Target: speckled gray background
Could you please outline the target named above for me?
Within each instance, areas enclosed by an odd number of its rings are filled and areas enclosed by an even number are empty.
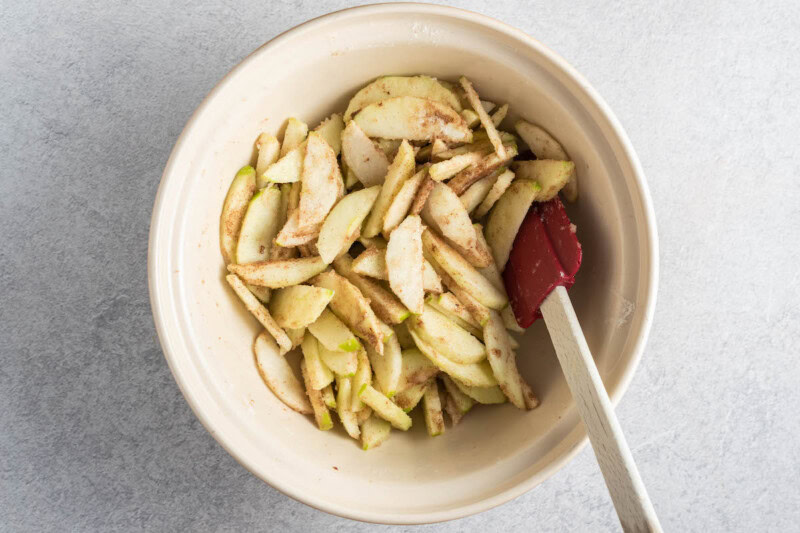
[[[218,79],[256,46],[302,21],[350,5],[342,1],[50,2],[0,0],[0,521],[2,531],[72,530],[231,531],[389,530],[326,515],[283,496],[241,468],[204,430],[181,397],[162,356],[150,313],[145,272],[149,218],[160,175],[171,148],[193,110]],[[613,108],[630,135],[649,179],[661,237],[661,282],[655,322],[643,362],[618,412],[656,508],[667,531],[796,531],[800,522],[800,316],[798,267],[800,238],[800,4],[794,1],[757,2],[498,2],[452,2],[516,25],[552,47],[585,74]],[[619,526],[591,451],[587,449],[552,479],[507,505],[465,520],[421,528],[428,531],[615,531]]]

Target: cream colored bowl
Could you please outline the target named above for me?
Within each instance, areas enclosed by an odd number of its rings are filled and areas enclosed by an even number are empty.
[[[177,142],[165,170],[154,207],[149,246],[149,278],[153,312],[165,356],[186,399],[207,429],[244,467],[289,496],[330,513],[361,520],[389,523],[415,523],[447,520],[486,510],[520,495],[552,475],[588,442],[541,320],[524,335],[518,355],[522,371],[539,395],[543,405],[528,413],[508,405],[477,407],[441,437],[428,438],[420,416],[409,433],[395,431],[383,446],[366,453],[340,430],[317,431],[312,419],[288,410],[265,386],[255,368],[251,347],[258,328],[224,282],[217,229],[223,198],[236,170],[253,159],[255,137],[263,130],[276,132],[288,116],[296,115],[312,125],[335,110],[343,110],[354,91],[379,75],[424,73],[447,79],[468,75],[484,99],[509,103],[514,113],[543,125],[560,140],[577,165],[581,199],[569,208],[584,248],[583,267],[570,294],[612,400],[618,401],[630,380],[642,351],[653,313],[657,275],[657,241],[653,212],[641,168],[623,130],[601,98],[565,61],[523,32],[481,15],[450,8],[405,3],[362,7],[334,13],[300,25],[260,47],[227,75],[198,108]]]

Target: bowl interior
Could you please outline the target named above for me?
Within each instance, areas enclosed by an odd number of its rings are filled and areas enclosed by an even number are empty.
[[[351,94],[379,75],[423,73],[455,81],[460,74],[470,77],[483,99],[510,103],[512,114],[504,129],[519,116],[543,125],[559,139],[578,167],[580,200],[568,208],[584,248],[584,263],[570,295],[612,399],[620,394],[633,370],[649,318],[645,304],[650,294],[651,268],[646,215],[633,166],[607,117],[543,47],[536,46],[508,28],[482,17],[454,10],[417,6],[385,6],[344,11],[296,28],[251,55],[216,88],[187,127],[169,163],[156,206],[151,247],[151,281],[156,320],[168,360],[187,399],[213,435],[248,468],[278,488],[307,503],[348,517],[385,522],[415,522],[453,518],[500,503],[533,486],[565,462],[586,441],[543,323],[539,321],[520,338],[519,365],[543,403],[536,411],[522,412],[509,405],[476,407],[460,424],[436,438],[428,438],[420,416],[409,433],[394,432],[383,446],[366,453],[340,429],[318,432],[311,419],[292,412],[273,396],[257,373],[252,353],[253,340],[259,328],[226,286],[218,240],[218,217],[227,188],[238,167],[253,162],[255,137],[263,130],[278,133],[285,119],[295,115],[313,126],[331,112],[344,109]]]

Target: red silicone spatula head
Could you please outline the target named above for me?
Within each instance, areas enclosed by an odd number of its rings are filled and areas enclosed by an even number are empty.
[[[568,288],[574,283],[574,277],[580,266],[582,255],[581,247],[575,233],[575,228],[570,222],[563,205],[559,198],[532,206],[519,229],[503,274],[504,282],[516,318],[519,325],[526,328],[541,316],[539,306],[555,287],[562,285]]]

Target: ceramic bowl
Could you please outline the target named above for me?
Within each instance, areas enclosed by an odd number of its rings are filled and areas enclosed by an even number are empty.
[[[280,491],[313,507],[349,518],[380,523],[421,523],[453,519],[488,509],[528,491],[558,470],[586,444],[587,438],[558,365],[544,324],[539,320],[522,337],[518,357],[521,370],[541,398],[541,407],[525,413],[509,405],[478,407],[438,438],[428,438],[420,416],[409,433],[395,431],[381,447],[365,452],[340,429],[321,433],[310,418],[287,409],[263,383],[255,367],[251,345],[259,328],[226,285],[218,238],[218,219],[226,191],[237,169],[254,160],[254,140],[261,131],[277,132],[287,117],[297,115],[312,126],[335,110],[341,111],[357,89],[380,75],[422,73],[454,81],[462,74],[470,78],[484,99],[510,103],[513,114],[541,124],[558,138],[577,165],[581,198],[568,207],[584,249],[583,267],[570,294],[612,401],[618,401],[630,381],[642,352],[654,310],[657,276],[657,241],[654,216],[642,170],[626,135],[606,104],[580,75],[559,56],[523,32],[485,16],[452,8],[414,4],[383,4],[344,10],[304,23],[266,43],[242,61],[214,88],[187,123],[167,163],[155,203],[149,243],[149,282],[154,317],[166,359],[187,401],[212,436],[247,469]]]

